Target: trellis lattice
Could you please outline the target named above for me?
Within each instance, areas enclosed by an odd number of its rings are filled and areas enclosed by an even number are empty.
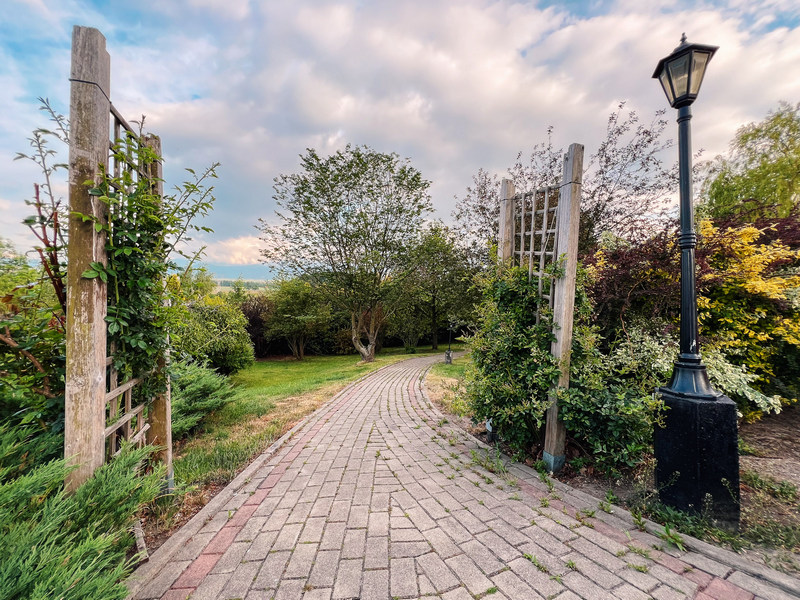
[[[555,339],[550,349],[559,363],[561,372],[557,386],[563,388],[569,387],[569,369],[577,263],[577,253],[583,161],[583,145],[572,144],[565,158],[561,185],[545,187],[532,192],[515,194],[513,182],[507,179],[502,180],[500,216],[499,253],[502,263],[527,267],[529,276],[538,278],[539,297],[547,301],[553,317]],[[553,392],[551,405],[547,412],[545,435],[544,459],[550,471],[558,471],[564,463],[565,440],[566,434],[563,424],[558,417],[558,405]],[[554,277],[548,270],[563,259],[564,263],[558,277]],[[537,311],[536,322],[542,315]]]

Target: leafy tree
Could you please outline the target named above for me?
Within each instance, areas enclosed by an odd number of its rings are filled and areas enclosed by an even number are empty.
[[[766,217],[785,217],[797,210],[800,199],[800,103],[793,105],[781,102],[777,110],[769,112],[763,121],[739,127],[727,157],[719,156],[712,162],[706,165],[706,177],[702,192],[704,203],[700,208],[703,214],[716,218],[739,215],[749,222]]]
[[[267,328],[275,309],[274,303],[271,297],[265,292],[249,294],[240,306],[242,312],[247,320],[247,324],[246,328],[252,343],[256,357],[262,357],[267,356],[269,342],[267,332]]]
[[[593,249],[603,233],[607,231],[626,239],[638,239],[658,221],[664,207],[675,187],[675,171],[664,167],[660,157],[673,142],[662,139],[667,122],[663,117],[664,111],[657,111],[650,123],[642,123],[636,111],[626,111],[625,104],[621,102],[617,109],[609,115],[605,139],[587,161],[583,180],[582,197],[580,250],[583,255]],[[465,240],[473,255],[485,264],[489,257],[487,250],[496,240],[499,225],[500,179],[481,168],[473,178],[473,183],[459,201],[453,214],[460,237]],[[547,142],[535,145],[526,160],[520,151],[514,165],[508,169],[507,175],[514,183],[516,192],[523,193],[561,182],[563,149],[553,148],[551,126],[547,131]]]
[[[267,323],[265,332],[268,337],[284,339],[288,344],[293,356],[300,361],[304,358],[307,341],[318,332],[325,329],[330,319],[330,310],[318,291],[309,282],[299,278],[280,280],[270,294],[270,299],[273,304],[273,309],[271,317]]]
[[[460,322],[468,320],[474,306],[479,300],[478,294],[472,291],[472,279],[475,271],[470,267],[468,254],[459,246],[454,232],[438,223],[434,223],[427,228],[417,245],[409,253],[410,273],[404,285],[404,296],[408,297],[413,294],[414,298],[405,302],[405,311],[406,328],[410,327],[412,323],[423,318],[427,321],[427,329],[430,336],[433,349],[438,349],[438,331],[452,321]],[[413,309],[419,313],[416,319],[408,311]]]
[[[394,154],[380,153],[365,146],[355,147],[348,145],[325,159],[311,148],[301,158],[301,172],[277,177],[275,181],[275,198],[279,206],[280,225],[271,226],[261,219],[259,227],[269,249],[262,251],[265,262],[277,264],[285,273],[297,276],[304,274],[323,291],[334,306],[350,314],[352,342],[365,362],[373,361],[379,333],[392,309],[391,301],[403,279],[406,252],[420,231],[423,215],[432,209],[428,189],[430,184],[410,163]]]

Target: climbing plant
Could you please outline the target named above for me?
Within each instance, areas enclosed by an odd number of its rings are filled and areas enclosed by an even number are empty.
[[[211,230],[195,223],[196,218],[206,215],[213,208],[214,196],[209,181],[216,176],[217,162],[198,174],[189,168],[191,180],[176,188],[174,194],[158,194],[152,166],[162,159],[145,142],[140,128],[139,136],[129,135],[115,144],[115,160],[122,161],[135,157],[136,171],[123,170],[118,175],[104,171],[101,183],[90,191],[108,206],[109,218],[107,225],[88,215],[80,215],[84,219],[94,221],[95,229],[107,232],[107,265],[95,261],[82,275],[87,278],[99,278],[108,285],[108,311],[107,316],[109,344],[113,346],[114,366],[120,373],[128,376],[152,371],[166,348],[171,316],[176,313],[170,308],[170,288],[164,284],[168,270],[178,268],[173,259],[174,253],[183,256],[193,262],[199,253],[189,256],[177,246],[193,232]]]

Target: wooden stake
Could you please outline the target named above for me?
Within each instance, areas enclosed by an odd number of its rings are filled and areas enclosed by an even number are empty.
[[[556,340],[552,343],[551,352],[559,362],[561,372],[558,383],[559,388],[568,388],[577,266],[581,192],[584,148],[579,144],[572,144],[564,161],[563,179],[558,207],[557,245],[555,256],[565,261],[563,265],[565,269],[564,276],[556,280],[554,286],[554,319]],[[565,463],[565,428],[558,414],[558,405],[555,393],[552,393],[552,403],[546,413],[545,440],[543,458],[549,470],[556,473]]]
[[[174,486],[174,480],[172,462],[173,458],[171,420],[171,393],[169,376],[167,369],[169,356],[165,355],[159,359],[157,367],[166,379],[166,390],[154,398],[149,410],[148,420],[150,427],[146,433],[147,444],[157,445],[163,448],[154,456],[166,466],[167,487],[171,490]],[[159,137],[154,135],[147,135],[142,142],[150,148],[159,156],[159,160],[149,165],[148,175],[153,181],[153,193],[163,197],[163,170],[160,158],[162,154],[161,141]]]
[[[69,175],[69,221],[65,409],[65,459],[78,467],[67,476],[66,489],[72,492],[91,476],[104,460],[106,329],[107,286],[99,278],[85,279],[81,275],[94,261],[106,265],[105,232],[96,230],[95,224],[107,225],[107,212],[105,204],[89,193],[90,186],[100,184],[102,166],[107,167],[109,151],[110,61],[103,35],[97,29],[74,26],[73,33],[71,72]],[[85,221],[73,213],[88,215],[94,219]]]
[[[503,178],[501,185],[501,193],[499,223],[499,231],[498,250],[502,263],[513,258],[514,246],[514,200],[515,188],[512,180]]]

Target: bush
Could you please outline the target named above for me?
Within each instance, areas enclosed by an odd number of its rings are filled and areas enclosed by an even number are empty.
[[[524,450],[539,441],[545,413],[550,403],[547,394],[559,377],[558,363],[550,353],[550,346],[553,339],[551,318],[546,314],[536,323],[536,311],[543,306],[538,294],[538,282],[528,280],[527,269],[499,267],[482,281],[483,301],[478,310],[480,315],[478,329],[471,342],[473,366],[467,373],[467,391],[472,412],[477,420],[492,419],[493,428],[517,451]]]
[[[226,377],[220,375],[209,369],[196,364],[184,362],[177,362],[170,366],[170,372],[172,384],[172,428],[173,438],[177,439],[186,435],[202,421],[208,414],[224,405],[230,401],[235,392],[233,386],[228,382]]]
[[[201,363],[205,363],[224,374],[231,374],[251,364],[254,360],[254,352],[247,329],[248,322],[240,308],[216,297],[207,297],[186,307],[181,325],[176,330],[174,336],[174,346],[179,356],[187,356]]]
[[[800,395],[800,278],[800,216],[791,215],[784,218],[763,219],[751,225],[733,220],[714,222],[706,220],[700,223],[701,238],[697,251],[698,315],[701,348],[709,350],[708,361],[719,364],[718,374],[734,392],[742,414],[753,417],[780,409],[779,397],[783,403],[794,402]],[[680,254],[671,227],[645,241],[635,244],[606,244],[589,259],[590,282],[589,291],[596,308],[592,319],[604,339],[605,351],[609,351],[633,324],[640,323],[652,335],[675,331],[679,322],[680,296]],[[735,373],[723,364],[736,366]],[[713,349],[719,350],[721,356],[712,355]]]
[[[63,480],[69,470],[64,460],[56,460],[20,471],[18,459],[36,450],[37,442],[6,425],[0,428],[0,529],[0,598],[41,599],[47,598],[109,600],[126,598],[128,591],[123,581],[131,567],[124,557],[133,540],[128,531],[135,513],[144,504],[152,501],[158,493],[163,473],[159,471],[143,476],[140,469],[153,449],[125,447],[116,459],[96,471],[95,475],[70,496],[63,491]]]
[[[666,383],[674,355],[665,339],[649,336],[640,329],[630,329],[630,336],[620,343],[608,354],[601,354],[598,344],[599,340],[595,328],[579,323],[575,328],[572,353],[570,388],[559,392],[559,414],[569,434],[591,457],[592,462],[604,472],[616,475],[621,469],[635,467],[652,448],[653,429],[660,421],[663,401],[653,394],[656,386]]]

